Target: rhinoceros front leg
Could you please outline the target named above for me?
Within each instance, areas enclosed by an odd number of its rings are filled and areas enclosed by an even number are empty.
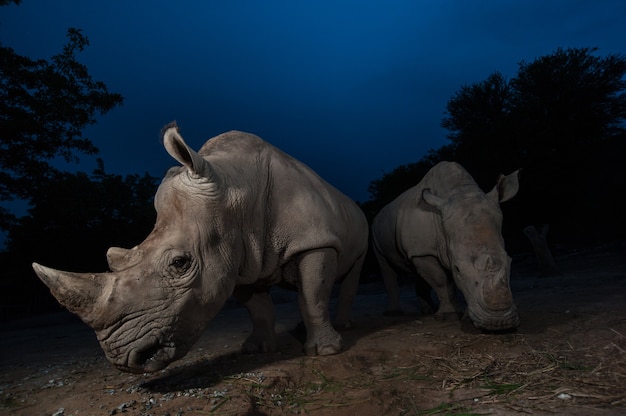
[[[271,352],[276,351],[277,345],[274,326],[275,322],[274,310],[272,301],[268,291],[257,291],[248,287],[237,287],[234,292],[235,298],[247,308],[253,325],[253,329],[251,334],[242,345],[242,352],[246,353],[265,352]]]
[[[311,251],[303,254],[300,259],[298,266],[299,280],[299,305],[307,333],[307,337],[304,347],[306,355],[328,355],[340,353],[343,343],[341,335],[337,333],[330,322],[328,304],[337,271],[337,255],[335,250],[329,248]]]
[[[376,250],[374,250],[380,269],[388,299],[388,305],[384,315],[393,316],[402,315],[403,313],[400,300],[400,293],[397,274],[383,255]]]
[[[441,265],[438,259],[432,256],[427,256],[423,257],[415,257],[411,259],[417,272],[434,290],[439,300],[439,308],[435,314],[435,318],[440,320],[451,319],[458,319],[460,311],[456,299],[455,287],[448,275],[446,271]]]

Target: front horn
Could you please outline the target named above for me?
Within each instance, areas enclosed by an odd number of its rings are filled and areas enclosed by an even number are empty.
[[[91,320],[90,318],[98,300],[102,294],[105,285],[109,280],[100,274],[78,273],[61,271],[46,267],[33,262],[32,266],[38,277],[44,282],[58,302],[64,306],[71,312],[76,314],[85,322],[89,324]]]

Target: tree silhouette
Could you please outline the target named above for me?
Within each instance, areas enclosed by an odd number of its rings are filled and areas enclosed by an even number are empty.
[[[12,48],[0,44],[0,201],[10,201],[16,199],[30,200],[47,186],[47,181],[58,173],[52,162],[59,157],[67,161],[78,161],[78,153],[95,154],[98,150],[88,138],[82,137],[82,131],[86,126],[96,123],[96,113],[104,114],[124,101],[120,94],[110,93],[104,83],[93,80],[85,66],[77,61],[75,55],[89,44],[88,39],[78,29],[70,28],[67,33],[68,42],[61,53],[52,57],[50,61],[32,59],[16,54]],[[14,218],[6,209],[0,207],[0,228],[6,229]]]
[[[136,245],[149,233],[154,223],[156,215],[153,206],[153,199],[159,180],[147,174],[123,176],[105,173],[103,168],[98,168],[91,176],[82,172],[59,174],[55,180],[50,182],[48,190],[33,197],[33,207],[29,209],[28,215],[21,218],[11,227],[7,244],[7,251],[14,253],[25,253],[25,261],[30,262],[34,260],[62,268],[81,269],[85,271],[96,269],[103,270],[107,267],[105,256],[106,249],[111,245],[129,247]]]
[[[468,86],[463,86],[450,100],[447,105],[448,116],[442,120],[442,126],[450,131],[448,138],[452,141],[454,149],[454,159],[461,164],[474,175],[476,181],[482,186],[491,186],[498,174],[508,170],[514,170],[509,167],[522,163],[515,158],[519,153],[518,145],[513,133],[511,123],[511,114],[513,106],[511,84],[497,71],[484,81]]]
[[[623,122],[626,118],[626,57],[614,55],[602,57],[592,55],[598,48],[582,48],[580,49],[559,49],[551,55],[541,57],[530,63],[521,62],[518,74],[511,82],[513,97],[513,109],[516,120],[516,128],[526,134],[525,141],[529,151],[527,158],[535,160],[548,159],[553,157],[573,154],[586,150],[589,146],[597,147],[599,141],[610,139],[624,130]]]
[[[475,170],[489,172],[492,176],[500,171],[545,164],[558,160],[576,160],[623,131],[623,122],[626,117],[626,58],[616,55],[602,57],[594,56],[595,48],[573,48],[569,49],[558,49],[553,54],[541,57],[530,63],[520,62],[517,76],[508,82],[497,72],[489,76],[487,80],[470,86],[465,86],[451,98],[447,105],[447,114],[441,125],[451,131],[448,137],[457,147],[456,157],[471,171]]]

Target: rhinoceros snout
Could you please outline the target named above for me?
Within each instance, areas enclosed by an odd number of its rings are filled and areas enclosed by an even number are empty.
[[[128,368],[133,372],[142,373],[158,371],[166,367],[176,358],[176,349],[173,347],[164,346],[156,344],[141,350],[136,350],[131,353],[130,356]]]
[[[121,350],[114,348],[105,341],[100,343],[111,363],[121,371],[133,373],[147,373],[159,371],[184,354],[180,354],[181,350],[173,343],[169,342],[161,342],[157,336],[148,336],[125,349]]]
[[[513,299],[511,291],[507,284],[502,282],[498,284],[484,289],[483,298],[483,302],[488,310],[498,311],[507,310],[511,308],[513,304]]]
[[[490,310],[474,306],[468,308],[468,315],[474,326],[482,330],[489,331],[500,331],[513,330],[519,326],[520,322],[519,316],[516,308],[514,304],[511,304],[508,309],[496,311]]]
[[[482,290],[481,296],[469,306],[468,305],[469,315],[475,326],[483,330],[494,331],[506,330],[516,328],[519,324],[519,318],[510,288],[509,284],[508,275],[502,275],[498,276],[492,276],[485,281]]]

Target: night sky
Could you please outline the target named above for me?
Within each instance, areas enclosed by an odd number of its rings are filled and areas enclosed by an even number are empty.
[[[100,118],[85,134],[100,148],[107,172],[122,174],[147,172],[159,178],[174,162],[160,145],[159,130],[167,123],[176,119],[187,142],[197,150],[211,136],[233,129],[254,133],[306,163],[343,192],[361,203],[369,198],[368,184],[399,165],[414,162],[449,141],[440,125],[448,101],[462,86],[484,80],[495,70],[513,78],[521,61],[529,62],[560,47],[600,47],[599,54],[626,54],[626,4],[623,0],[447,1],[155,1],[22,0],[22,4],[0,7],[0,41],[26,57],[48,59],[63,49],[67,27],[79,28],[90,39],[90,46],[78,57],[96,80],[103,81],[111,91],[124,95],[125,103]],[[92,172],[95,158],[84,156],[75,169]]]

